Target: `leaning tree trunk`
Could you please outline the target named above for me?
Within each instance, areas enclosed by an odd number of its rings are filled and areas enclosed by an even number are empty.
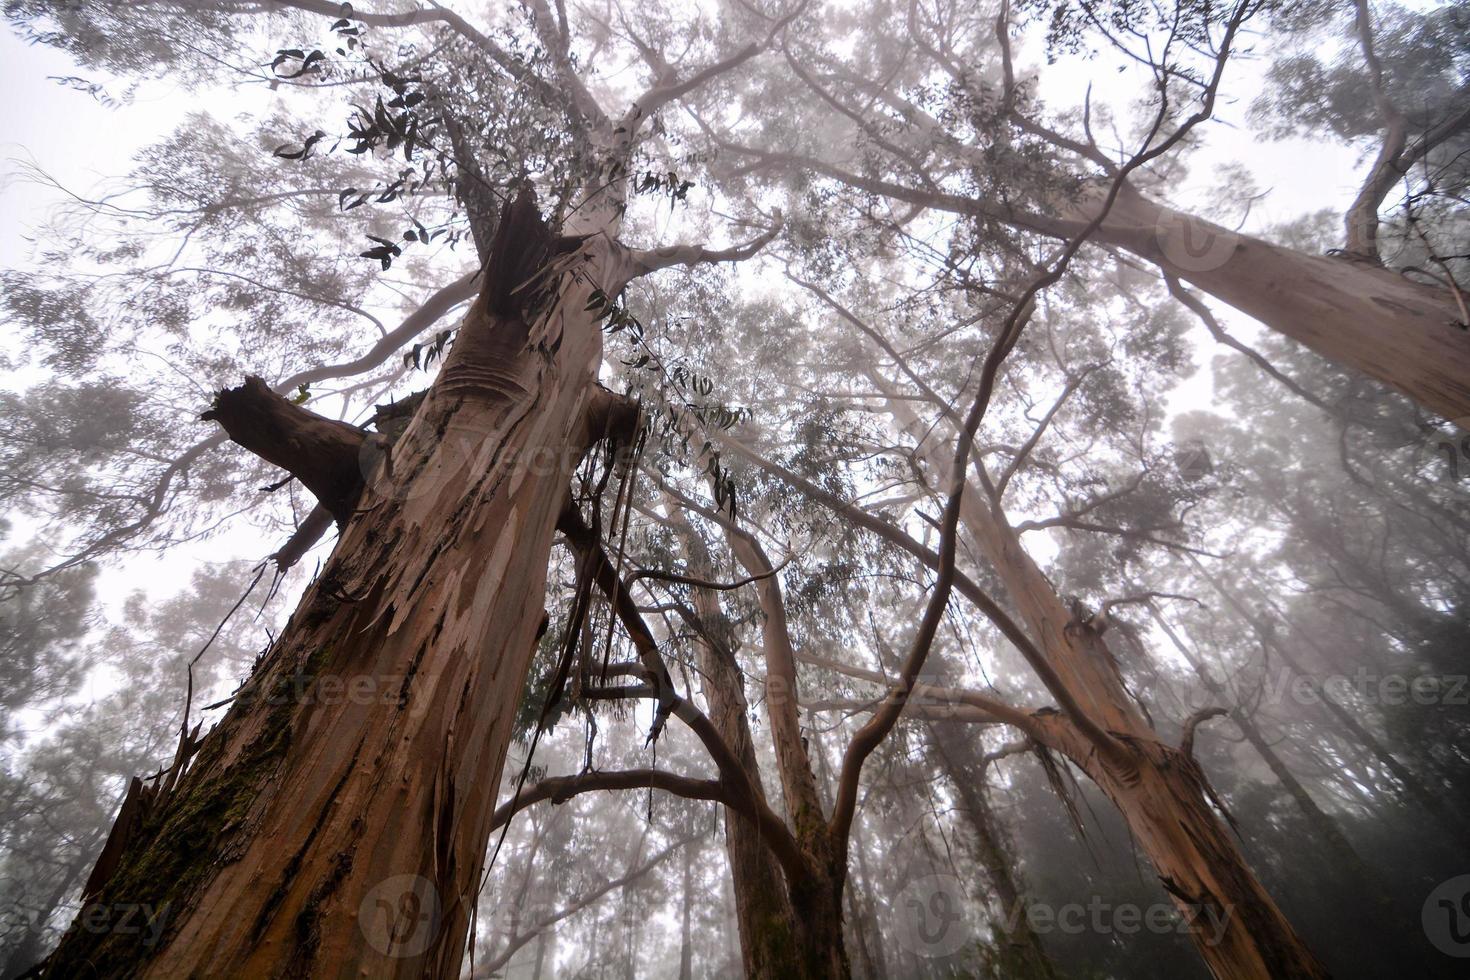
[[[592,239],[556,259],[560,270],[531,287],[518,288],[553,259],[555,246],[527,191],[504,214],[484,273],[485,283],[436,381],[400,440],[390,447],[326,425],[309,411],[270,401],[255,383],[222,395],[214,414],[235,438],[301,476],[345,524],[332,558],[183,775],[143,798],[140,817],[108,843],[116,858],[47,966],[47,976],[291,976],[458,977],[501,771],[539,624],[552,534],[572,471],[590,443],[605,432],[614,400],[595,385],[602,333],[586,306],[594,286],[616,295],[619,255],[609,239]],[[124,927],[119,916],[138,904],[164,909],[165,931],[156,943]],[[368,481],[355,503],[340,492],[342,458],[366,465]]]
[[[1361,372],[1403,393],[1430,411],[1470,427],[1470,331],[1466,313],[1448,289],[1415,281],[1368,261],[1314,255],[1254,238],[1164,206],[1128,188],[1118,199],[1096,236],[1098,241],[1123,247],[1341,366]]]
[[[1079,609],[1069,609],[1042,570],[1025,550],[999,504],[990,503],[970,480],[961,498],[961,518],[977,552],[988,560],[1063,690],[1110,742],[1106,756],[1065,714],[1039,715],[1035,720],[1045,746],[1062,753],[1089,776],[1115,804],[1181,914],[1194,924],[1189,934],[1212,973],[1222,980],[1326,977],[1326,973],[1255,876],[1233,838],[1212,809],[1213,793],[1189,752],[1165,745],[1127,691],[1117,664],[1101,633]],[[923,457],[937,474],[946,474],[950,467],[934,440],[926,441]],[[890,410],[904,427],[916,427],[920,422],[906,403],[890,399]]]
[[[1027,916],[1017,914],[1025,898],[1014,869],[1015,859],[986,795],[984,765],[978,754],[973,736],[952,731],[955,726],[931,722],[924,727],[933,758],[955,791],[975,837],[975,854],[990,880],[991,889],[1001,908],[1001,914],[994,928],[1003,947],[1001,962],[1006,977],[1021,980],[1055,980],[1055,970]]]
[[[1036,566],[1002,516],[967,493],[977,506],[965,508],[966,521],[981,549],[990,559],[1016,607],[1078,703],[1121,746],[1120,760],[1107,759],[1071,725],[1043,719],[1043,729],[1056,735],[1049,742],[1081,768],[1116,805],[1180,913],[1187,919],[1192,941],[1214,975],[1222,980],[1248,980],[1326,977],[1326,973],[1255,876],[1233,838],[1212,808],[1213,793],[1190,754],[1161,741],[1128,695],[1114,659],[1100,632],[1066,607],[1040,568]]]

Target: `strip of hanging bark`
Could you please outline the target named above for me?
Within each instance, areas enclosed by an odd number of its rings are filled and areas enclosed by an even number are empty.
[[[202,420],[218,422],[232,440],[261,458],[292,473],[342,525],[351,515],[364,481],[359,452],[365,436],[362,431],[346,423],[324,417],[295,404],[273,390],[259,377],[249,376],[241,386],[218,392],[212,408],[201,415]]]
[[[97,895],[118,870],[124,853],[141,831],[152,808],[155,790],[149,787],[138,777],[133,777],[119,811],[96,863],[82,890],[83,902]]]
[[[1193,759],[1193,748],[1196,729],[1200,724],[1213,718],[1225,716],[1229,713],[1223,707],[1206,707],[1192,714],[1184,723],[1180,745],[1180,751],[1185,757]]]

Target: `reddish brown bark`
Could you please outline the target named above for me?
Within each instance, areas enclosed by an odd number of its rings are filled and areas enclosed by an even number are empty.
[[[743,963],[747,977],[833,977],[831,945],[837,943],[837,962],[844,962],[841,953],[840,917],[836,923],[799,914],[800,883],[789,883],[766,842],[751,823],[733,812],[726,820],[726,850],[731,873]],[[749,706],[744,691],[743,676],[734,654],[735,635],[713,589],[695,588],[693,611],[700,629],[695,642],[710,719],[724,741],[738,757],[755,786],[760,786],[760,770],[748,721]],[[713,580],[713,568],[703,543],[685,522],[676,521],[694,575]],[[795,704],[791,693],[779,695]]]
[[[596,371],[602,333],[585,306],[593,286],[616,294],[625,264],[615,245],[602,239],[577,256],[581,277],[563,273],[520,299],[502,284],[524,281],[524,255],[547,255],[552,248],[527,195],[502,220],[499,251],[491,260],[515,271],[489,274],[434,385],[400,440],[380,457],[328,564],[172,793],[165,798],[48,964],[48,975],[245,976],[371,975],[381,977],[457,977],[512,722],[540,621],[550,543],[572,469],[598,433]],[[153,946],[117,927],[120,908],[143,903],[166,909],[166,930]],[[260,447],[267,459],[304,466],[287,431],[283,447]]]

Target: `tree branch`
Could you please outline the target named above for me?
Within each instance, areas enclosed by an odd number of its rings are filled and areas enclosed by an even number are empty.
[[[1183,726],[1181,740],[1179,749],[1186,757],[1193,758],[1193,749],[1195,736],[1198,725],[1213,718],[1228,715],[1227,709],[1216,706],[1201,709],[1193,713],[1185,722]]]
[[[230,439],[270,463],[288,471],[310,490],[341,526],[351,515],[363,483],[360,451],[366,435],[354,426],[324,417],[295,404],[271,389],[260,377],[250,375],[242,386],[217,393],[213,407],[200,416],[202,420],[218,422]]]
[[[772,225],[758,236],[744,244],[720,250],[710,249],[700,245],[676,245],[648,250],[631,250],[628,257],[634,268],[630,279],[676,265],[694,266],[698,264],[740,261],[753,257],[779,234],[784,224],[784,217],[780,209],[776,209]]]
[[[520,791],[517,797],[498,807],[492,818],[490,830],[499,830],[517,813],[539,802],[546,801],[559,805],[578,795],[589,792],[652,788],[689,799],[717,801],[735,807],[724,785],[720,780],[699,779],[654,769],[634,769],[621,771],[601,772],[595,771],[574,775],[550,777]]]
[[[557,522],[568,543],[591,563],[590,572],[632,640],[640,660],[656,692],[659,712],[673,714],[689,727],[709,753],[720,774],[731,808],[751,819],[789,875],[802,876],[809,873],[806,858],[785,823],[771,809],[762,792],[752,784],[743,765],[706,716],[694,704],[674,691],[672,679],[650,629],[641,617],[627,584],[622,582],[602,546],[569,497]]]
[[[507,941],[507,948],[476,971],[476,978],[490,978],[495,976],[525,944],[550,927],[594,903],[610,892],[621,888],[643,877],[678,850],[697,840],[700,835],[696,834],[670,845],[639,866],[581,896],[562,909],[537,921],[529,930],[512,935]]]

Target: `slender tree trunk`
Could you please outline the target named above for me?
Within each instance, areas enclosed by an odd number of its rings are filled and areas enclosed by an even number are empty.
[[[693,898],[692,872],[693,850],[691,845],[685,849],[682,872],[681,950],[680,955],[679,980],[693,980],[693,957],[691,923]]]
[[[933,757],[957,793],[976,842],[975,852],[989,879],[1001,912],[1000,920],[993,927],[1004,947],[1001,965],[1005,977],[1019,980],[1052,980],[1056,976],[1053,966],[1027,916],[1015,914],[1022,908],[1024,894],[1014,872],[1014,858],[986,797],[983,769],[977,756],[973,737],[941,730],[939,725],[928,723],[926,730]],[[1008,931],[1005,922],[1015,922]]]
[[[332,559],[188,769],[168,793],[160,793],[118,866],[49,962],[49,976],[291,976],[458,977],[512,722],[542,616],[546,568],[554,528],[574,465],[605,428],[611,401],[593,384],[602,346],[600,327],[586,308],[592,287],[616,295],[621,255],[608,239],[590,240],[570,259],[584,275],[553,275],[536,298],[516,288],[545,266],[554,245],[526,193],[503,215],[483,288],[430,392],[396,446],[373,448],[368,482],[349,514]],[[155,943],[121,928],[120,915],[137,903],[165,909],[165,930]]]
[[[869,870],[863,838],[862,820],[854,819],[851,836],[851,848],[857,863],[857,881],[849,884],[847,891],[852,908],[853,916],[852,927],[856,936],[865,976],[870,980],[887,980],[886,959],[882,942],[882,931],[869,899],[873,892],[873,880]]]
[[[732,811],[726,815],[726,852],[731,874],[742,959],[746,977],[804,977],[803,951],[806,941],[781,868],[753,823]],[[694,610],[702,631],[695,644],[709,717],[717,732],[741,762],[755,787],[761,787],[760,769],[750,729],[742,674],[734,655],[735,635],[714,591],[696,587],[694,594]],[[677,523],[694,576],[711,579],[715,571],[702,541],[686,523]]]
[[[1099,242],[1121,246],[1342,366],[1361,372],[1403,393],[1427,409],[1448,419],[1470,419],[1470,334],[1452,294],[1444,288],[1420,283],[1370,262],[1312,255],[1244,235],[1167,207],[1129,189],[1121,195],[1097,235]]]
[[[547,957],[548,947],[551,941],[551,935],[549,931],[543,930],[537,937],[533,967],[532,980],[541,980]]]
[[[74,893],[79,886],[80,878],[86,867],[64,870],[58,884],[36,909],[32,917],[27,918],[21,938],[11,948],[8,956],[0,970],[0,977],[9,980],[28,972],[40,962],[45,955],[49,942],[45,926],[61,903]],[[85,861],[91,847],[86,845],[80,860]]]
[[[966,519],[983,551],[990,557],[1020,613],[1084,709],[1124,746],[1128,764],[1122,768],[1105,760],[1069,726],[1056,745],[1112,799],[1190,928],[1190,935],[1207,966],[1221,979],[1325,977],[1325,972],[1250,869],[1236,842],[1209,804],[1209,789],[1193,758],[1161,742],[1126,693],[1115,662],[1100,634],[1069,611],[1002,518],[977,505]]]
[[[1454,837],[1461,836],[1466,828],[1463,819],[1446,807],[1443,801],[1412,771],[1403,763],[1344,706],[1306,671],[1296,657],[1278,637],[1272,623],[1254,613],[1229,589],[1195,560],[1195,567],[1236,612],[1253,626],[1262,643],[1274,651],[1292,673],[1308,682],[1321,708],[1337,721],[1350,737],[1365,747],[1403,786],[1408,795],[1430,816]]]

